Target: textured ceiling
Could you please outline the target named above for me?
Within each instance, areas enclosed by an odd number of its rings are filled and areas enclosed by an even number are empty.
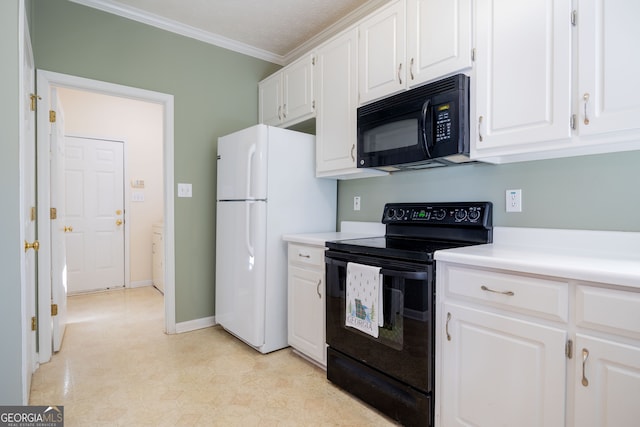
[[[153,20],[138,19],[153,24],[152,20],[168,22],[175,27],[182,26],[213,36],[217,36],[247,45],[275,58],[285,58],[298,48],[324,32],[338,22],[344,21],[346,17],[364,13],[386,2],[382,0],[117,0],[71,0],[76,2],[133,18],[145,15]]]

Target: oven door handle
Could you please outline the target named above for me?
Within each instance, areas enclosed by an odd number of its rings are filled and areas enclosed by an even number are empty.
[[[398,270],[385,268],[381,268],[380,272],[383,276],[400,277],[405,279],[418,280],[427,280],[429,277],[429,271],[420,271]],[[328,264],[346,267],[348,263],[347,261],[339,260],[327,257],[325,257],[325,262]]]

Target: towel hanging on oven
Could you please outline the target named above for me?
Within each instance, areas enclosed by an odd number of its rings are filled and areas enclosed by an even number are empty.
[[[347,265],[347,271],[345,319],[345,325],[357,329],[378,339],[378,327],[384,326],[383,303],[383,282],[379,267],[349,262]]]

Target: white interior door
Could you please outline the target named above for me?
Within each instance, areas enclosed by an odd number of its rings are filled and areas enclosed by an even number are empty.
[[[69,292],[73,293],[100,290],[124,286],[124,197],[123,142],[115,141],[67,136],[65,140],[65,185],[66,197],[65,216],[68,275]]]
[[[65,205],[64,176],[64,111],[58,96],[56,88],[51,88],[51,107],[56,113],[55,125],[51,131],[50,146],[51,153],[50,162],[50,177],[51,185],[50,196],[51,206],[56,208],[56,215],[51,216],[51,297],[53,310],[52,325],[52,331],[53,351],[56,352],[60,350],[66,327],[66,315],[67,281],[66,272],[67,268],[64,231]]]
[[[22,229],[23,239],[32,244],[36,239],[36,163],[35,126],[36,122],[35,111],[36,106],[34,64],[28,30],[25,28],[22,64],[22,87],[21,110],[22,123],[21,144],[21,197],[22,201],[21,212]],[[36,276],[37,254],[35,250],[23,251],[22,267],[23,311],[23,340],[25,349],[23,356],[24,390],[23,400],[27,403],[32,374],[36,367],[36,333],[32,326],[32,319],[36,318]]]

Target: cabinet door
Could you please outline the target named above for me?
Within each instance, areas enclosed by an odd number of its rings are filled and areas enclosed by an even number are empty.
[[[325,301],[324,294],[325,290],[324,277],[322,271],[304,269],[289,265],[288,274],[289,285],[288,308],[288,336],[289,344],[303,353],[324,365],[326,356],[325,343]]]
[[[578,127],[580,135],[590,135],[621,130],[640,129],[640,80],[637,75],[640,59],[636,53],[637,44],[640,39],[640,27],[637,21],[640,14],[640,2],[623,0],[579,0],[578,13],[578,42],[579,48],[578,61],[579,90]]]
[[[390,5],[368,17],[359,26],[359,100],[361,104],[398,92],[406,88],[405,39],[405,1],[395,1]]]
[[[282,73],[278,72],[270,76],[259,83],[259,122],[264,124],[276,126],[282,122]]]
[[[317,151],[316,160],[317,172],[323,172],[351,168],[356,168],[356,147],[357,133],[356,129],[357,89],[356,83],[357,49],[357,30],[354,29],[332,40],[327,44],[319,48],[317,53],[316,76],[317,90],[316,147]]]
[[[637,426],[640,419],[640,348],[637,347],[577,334],[575,352],[575,425],[582,427],[603,427],[607,426],[626,427]]]
[[[564,426],[565,414],[565,385],[566,363],[565,353],[566,331],[530,322],[452,304],[445,304],[441,316],[441,350],[442,382],[437,386],[442,426],[534,426],[541,427]]]
[[[414,86],[452,74],[471,67],[472,31],[472,15],[471,0],[407,0],[407,51],[408,81],[410,86]]]
[[[313,102],[313,55],[308,55],[286,67],[282,72],[283,95],[282,116],[283,123],[298,121],[302,120],[313,115],[314,111]]]
[[[476,113],[475,129],[477,133],[471,153],[476,157],[485,149],[511,148],[517,151],[497,153],[510,154],[535,150],[535,144],[525,148],[524,145],[570,137],[571,99],[571,0],[546,0],[522,2],[491,0],[477,0]]]

